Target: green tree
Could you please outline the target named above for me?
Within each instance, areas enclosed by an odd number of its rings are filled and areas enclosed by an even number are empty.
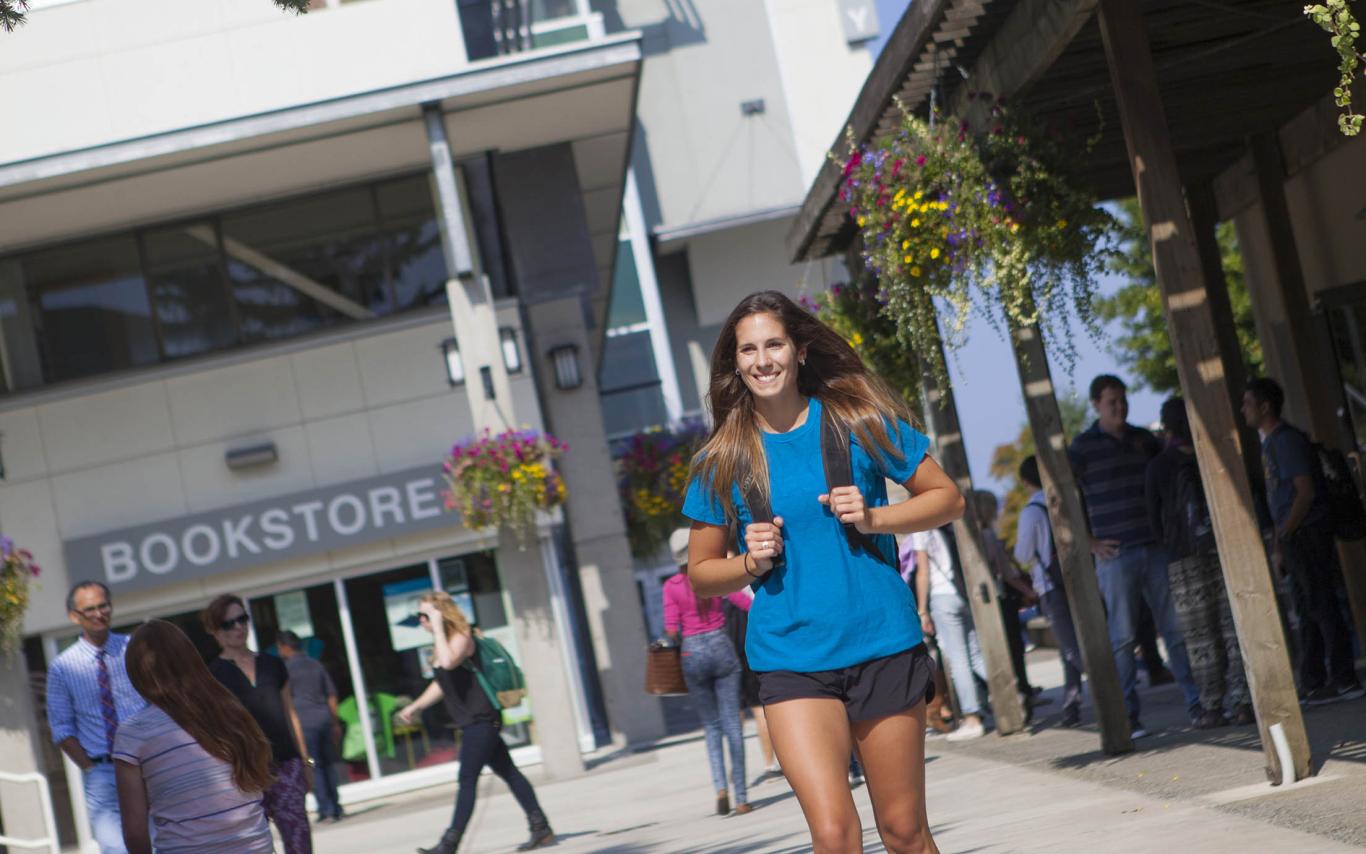
[[[1016,539],[1019,513],[1028,501],[1033,490],[1018,480],[1018,470],[1021,463],[1037,450],[1030,427],[1026,421],[1015,441],[997,446],[993,452],[989,471],[996,480],[1013,484],[1006,493],[996,528],[998,534],[1009,547]],[[1085,427],[1088,417],[1088,406],[1079,396],[1073,395],[1059,400],[1066,437],[1074,437]]]
[[[29,5],[29,0],[0,0],[0,30],[10,32],[26,22],[26,15]],[[284,10],[300,14],[307,12],[311,4],[311,0],[272,0],[275,4]]]
[[[1111,271],[1128,281],[1115,294],[1095,298],[1095,316],[1104,324],[1116,323],[1121,331],[1109,345],[1110,351],[1138,384],[1159,393],[1178,392],[1180,385],[1144,223],[1137,199],[1131,198],[1117,204],[1121,250],[1111,265]],[[1242,259],[1232,222],[1218,224],[1216,234],[1242,358],[1249,376],[1261,375],[1263,366],[1261,345],[1257,337],[1250,296],[1245,281]]]

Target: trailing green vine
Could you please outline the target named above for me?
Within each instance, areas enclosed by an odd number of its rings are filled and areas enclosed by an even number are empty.
[[[26,14],[29,9],[29,0],[0,0],[0,30],[7,32],[12,32],[27,21]],[[310,0],[273,0],[274,4],[284,10],[298,14],[303,14],[307,12],[311,4]]]
[[[902,396],[914,411],[918,411],[922,380],[920,364],[898,339],[897,325],[883,310],[887,300],[886,293],[872,276],[865,275],[849,283],[838,283],[812,297],[801,296],[801,304],[846,339],[868,367]]]
[[[1360,24],[1355,20],[1347,0],[1327,0],[1322,4],[1304,6],[1303,13],[1332,36],[1330,41],[1339,56],[1339,81],[1334,90],[1335,105],[1345,108],[1345,112],[1339,116],[1339,129],[1346,136],[1355,136],[1361,131],[1363,116],[1354,112],[1352,108],[1352,91],[1357,78],[1357,69],[1365,57],[1355,48],[1360,32]]]

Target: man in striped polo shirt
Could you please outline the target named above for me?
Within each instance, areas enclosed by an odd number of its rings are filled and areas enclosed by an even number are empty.
[[[1166,645],[1171,668],[1184,693],[1192,718],[1199,712],[1199,692],[1191,674],[1185,644],[1171,599],[1166,553],[1153,535],[1145,507],[1145,475],[1148,462],[1162,450],[1160,442],[1149,431],[1129,424],[1126,386],[1117,376],[1100,375],[1091,382],[1090,398],[1098,419],[1073,441],[1069,453],[1087,510],[1100,588],[1106,609],[1109,634],[1134,738],[1147,735],[1141,724],[1134,651],[1140,602],[1146,602]]]

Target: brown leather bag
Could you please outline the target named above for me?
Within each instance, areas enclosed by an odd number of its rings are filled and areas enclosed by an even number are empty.
[[[659,696],[675,696],[684,695],[688,693],[681,666],[680,649],[676,646],[652,646],[647,651],[647,660],[645,678],[645,691],[649,694]]]

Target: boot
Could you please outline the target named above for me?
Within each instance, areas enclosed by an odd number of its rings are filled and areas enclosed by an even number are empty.
[[[436,845],[430,848],[417,848],[418,854],[454,854],[461,840],[463,832],[454,828],[448,828]]]
[[[538,809],[528,813],[530,836],[529,840],[518,847],[517,851],[529,851],[533,849],[554,844],[556,840],[553,832],[544,813]]]

